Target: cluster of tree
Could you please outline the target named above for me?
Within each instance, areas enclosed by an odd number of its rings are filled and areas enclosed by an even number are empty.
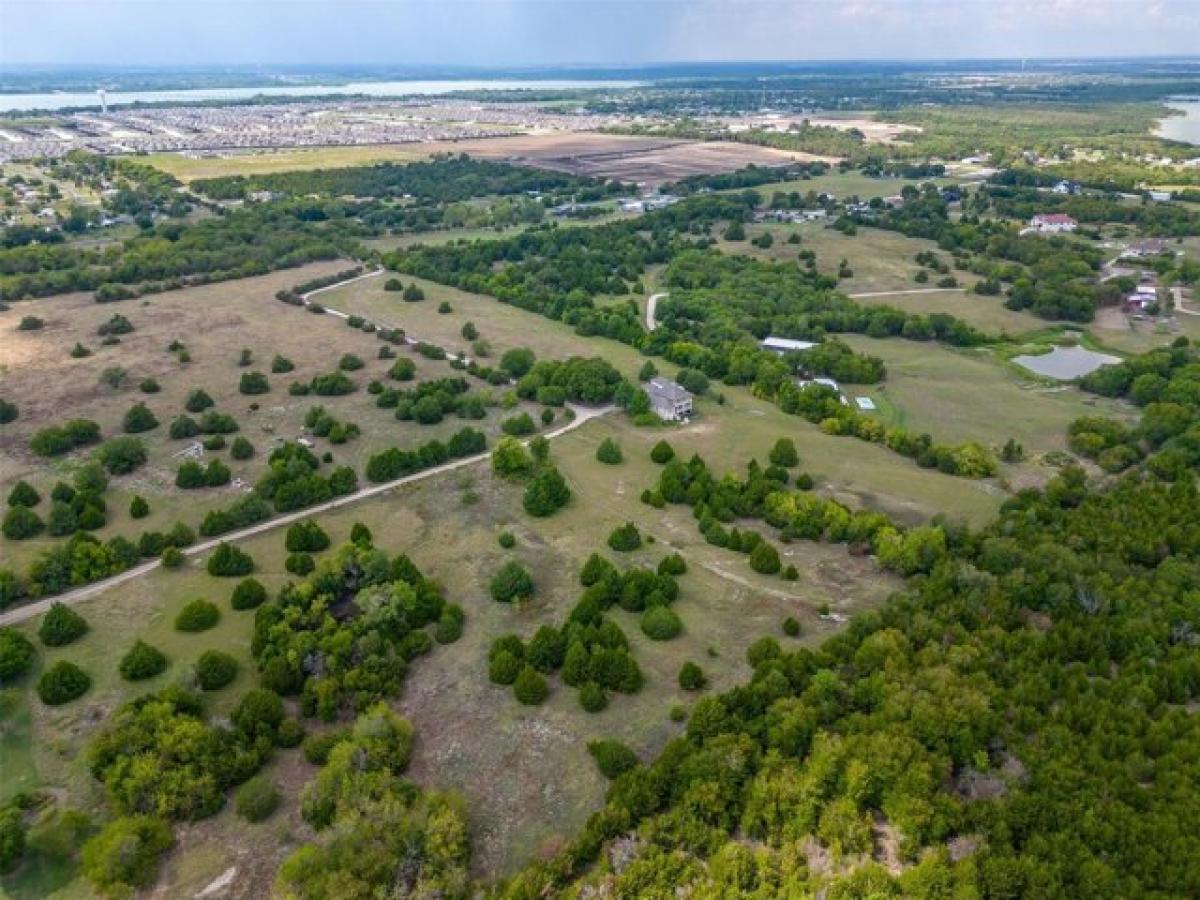
[[[507,436],[500,439],[492,453],[492,470],[499,477],[525,484],[523,507],[528,514],[537,517],[546,517],[554,514],[569,502],[571,495],[570,487],[559,471],[550,461],[548,440],[542,435],[530,441],[529,450],[515,437]]]
[[[1096,370],[1081,379],[1080,386],[1085,390],[1111,397],[1124,397],[1141,408],[1141,420],[1132,425],[1098,415],[1079,418],[1069,426],[1069,445],[1074,452],[1094,460],[1107,472],[1119,472],[1144,460],[1145,468],[1156,477],[1166,480],[1190,479],[1200,463],[1200,354],[1187,338],[1178,338],[1170,347],[1157,349]]]
[[[461,608],[447,602],[437,584],[425,578],[405,555],[390,559],[366,540],[343,546],[321,562],[305,581],[285,585],[276,598],[257,607],[252,648],[264,686],[284,696],[298,696],[303,714],[332,722],[344,713],[361,713],[376,703],[398,695],[410,662],[431,650],[435,642],[448,643],[459,638],[464,617]]]
[[[32,245],[0,250],[0,301],[78,291],[97,291],[97,300],[117,299],[195,284],[256,275],[309,262],[362,254],[359,239],[370,231],[355,218],[355,206],[334,201],[299,199],[277,203],[256,205],[192,222],[164,221],[132,237],[98,250],[74,245]]]
[[[214,199],[241,199],[253,192],[264,191],[294,197],[317,195],[333,198],[411,198],[423,203],[451,203],[489,196],[532,193],[549,195],[554,198],[589,200],[618,194],[627,189],[620,183],[471,158],[466,155],[443,154],[429,160],[404,164],[388,163],[332,169],[316,169],[243,176],[226,176],[195,181],[192,188]]]
[[[629,768],[612,782],[605,806],[556,858],[534,863],[503,887],[508,898],[595,891],[616,896],[685,891],[699,895],[878,897],[985,896],[1191,896],[1200,888],[1200,836],[1193,813],[1200,801],[1200,723],[1186,711],[1200,696],[1200,624],[1190,588],[1200,567],[1200,498],[1193,478],[1171,484],[1127,476],[1104,490],[1088,484],[1081,470],[1069,467],[1040,490],[1025,490],[1007,502],[997,520],[979,532],[943,527],[940,552],[927,555],[906,588],[881,609],[855,617],[847,630],[816,648],[786,652],[770,637],[754,643],[746,655],[755,672],[749,683],[694,704],[684,736],[669,743],[654,762]],[[827,529],[885,533],[845,510],[825,507]],[[815,867],[796,864],[796,842],[811,843],[834,864]],[[902,867],[890,871],[876,861],[882,852],[895,853]],[[795,521],[794,510],[772,507],[776,522]],[[619,839],[621,865],[606,852]]]
[[[461,418],[480,419],[486,417],[485,400],[483,396],[470,394],[467,380],[457,377],[451,377],[422,382],[407,390],[385,388],[376,397],[376,407],[394,409],[396,419],[403,421],[414,421],[423,425],[439,424],[447,414],[455,413]]]
[[[981,219],[978,214],[986,210],[987,196],[979,192],[972,200],[970,213],[952,221],[947,204],[933,186],[918,195],[911,195],[902,206],[879,213],[855,214],[854,221],[936,241],[940,248],[956,255],[956,265],[984,277],[982,293],[997,293],[1006,284],[1006,306],[1012,309],[1027,309],[1043,318],[1090,322],[1098,305],[1119,301],[1119,291],[1098,281],[1098,273],[1103,257],[1103,250],[1064,236],[1021,235],[1017,226],[997,219]]]
[[[711,191],[749,189],[769,184],[821,176],[829,172],[829,165],[820,161],[805,163],[794,163],[783,166],[760,166],[752,164],[732,172],[722,172],[687,176],[675,182],[665,184],[660,187],[660,192],[686,196],[700,192]]]
[[[301,794],[301,814],[316,832],[316,839],[299,847],[283,861],[275,886],[282,895],[309,900],[335,900],[339,898],[380,896],[398,891],[406,895],[464,900],[470,893],[470,847],[465,805],[454,795],[422,792],[403,776],[411,755],[414,736],[412,725],[380,702],[362,711],[350,729],[332,733],[336,739],[323,751],[320,771]]]
[[[360,427],[356,423],[340,421],[325,410],[324,406],[318,405],[309,409],[305,416],[305,425],[315,436],[327,438],[331,444],[338,445],[358,437],[361,433]]]
[[[670,608],[679,595],[679,585],[669,571],[680,571],[675,563],[660,565],[659,571],[636,567],[623,572],[598,554],[593,554],[579,572],[584,591],[562,626],[543,625],[527,642],[512,633],[493,640],[488,657],[489,678],[493,683],[512,687],[518,701],[533,706],[543,701],[550,691],[545,677],[558,671],[564,685],[578,689],[580,705],[588,712],[598,712],[607,706],[610,692],[633,693],[640,690],[644,679],[621,628],[605,613],[614,606],[642,615],[642,627],[652,639],[670,639],[682,628],[677,615]]]
[[[389,448],[370,457],[365,468],[366,479],[374,483],[388,482],[439,465],[453,459],[458,459],[482,453],[486,450],[486,436],[479,430],[467,427],[455,433],[446,443],[433,439],[412,450]]]

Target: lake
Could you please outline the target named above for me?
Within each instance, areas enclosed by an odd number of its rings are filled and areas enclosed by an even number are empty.
[[[1050,353],[1034,355],[1024,355],[1013,357],[1013,362],[1042,376],[1065,381],[1081,377],[1104,366],[1122,362],[1119,357],[1100,353],[1078,346],[1067,347],[1055,346]]]
[[[1171,108],[1183,112],[1183,116],[1171,116],[1160,121],[1156,134],[1163,138],[1192,144],[1200,145],[1200,99],[1171,99],[1164,104]]]
[[[540,80],[444,80],[440,81],[400,81],[353,83],[337,85],[271,86],[128,92],[107,92],[107,100],[110,107],[138,102],[149,103],[186,103],[210,101],[240,101],[260,96],[273,97],[303,97],[349,95],[365,95],[376,98],[392,98],[410,95],[432,96],[458,91],[503,90],[560,90],[633,87],[642,83],[636,81]],[[21,112],[86,107],[100,108],[99,96],[94,92],[0,93],[0,112]]]

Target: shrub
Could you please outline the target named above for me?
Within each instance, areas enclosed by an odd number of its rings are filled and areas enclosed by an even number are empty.
[[[657,568],[658,575],[677,576],[687,573],[687,564],[683,557],[678,553],[672,553],[661,560]]]
[[[404,357],[396,360],[390,368],[388,372],[390,378],[399,381],[411,381],[415,376],[416,368],[415,363],[411,359]]]
[[[675,457],[675,452],[669,443],[664,440],[660,440],[652,449],[650,455],[652,461],[659,464],[665,464]]]
[[[769,454],[769,460],[772,464],[786,468],[794,467],[799,464],[799,457],[794,443],[791,438],[781,437],[776,441]]]
[[[455,642],[462,636],[464,619],[461,609],[455,607],[453,611],[448,606],[439,618],[434,630],[434,638],[438,643],[443,645]]]
[[[523,497],[523,507],[529,515],[537,517],[549,516],[567,504],[571,495],[570,489],[562,475],[556,468],[549,467],[536,474],[527,487]]]
[[[492,683],[505,686],[513,684],[523,668],[523,662],[516,656],[507,650],[492,654],[489,663],[488,677]]]
[[[60,660],[52,665],[43,672],[37,683],[37,693],[44,704],[51,706],[61,705],[81,697],[91,687],[91,678],[75,664],[65,660]]]
[[[404,288],[402,294],[402,299],[406,302],[420,302],[424,300],[425,296],[421,287],[414,282],[412,282]]]
[[[307,553],[290,553],[285,560],[285,570],[291,574],[301,577],[310,574],[315,568],[315,562],[312,556]]]
[[[636,526],[631,522],[627,522],[612,531],[608,537],[607,544],[612,550],[620,552],[627,552],[635,550],[642,546],[642,541],[640,533]]]
[[[681,633],[683,625],[679,616],[671,608],[664,606],[652,606],[643,612],[640,621],[641,630],[651,639],[660,641],[673,639]]]
[[[11,423],[17,419],[19,414],[18,407],[12,402],[0,397],[0,425]]]
[[[595,713],[602,711],[608,704],[607,694],[603,688],[594,682],[589,682],[582,685],[579,691],[579,701],[581,706],[586,712]]]
[[[129,512],[130,516],[135,520],[145,518],[150,512],[150,508],[148,503],[141,495],[135,495],[130,503]]]
[[[168,660],[164,652],[138,639],[121,659],[118,668],[121,677],[128,681],[137,681],[151,678],[161,673],[167,668]]]
[[[162,552],[161,557],[162,565],[169,569],[174,569],[182,567],[186,561],[186,557],[180,549],[174,546],[168,546]]]
[[[619,741],[610,739],[601,739],[587,743],[587,748],[602,774],[609,779],[614,779],[637,766],[639,761],[635,753],[628,747]]]
[[[216,625],[220,617],[220,611],[212,602],[202,599],[196,599],[186,604],[180,611],[175,619],[174,626],[178,631],[194,633],[210,629]]]
[[[38,631],[39,638],[44,645],[50,647],[64,646],[77,640],[87,633],[88,625],[81,615],[66,605],[55,602],[43,618]]]
[[[623,460],[623,454],[618,444],[610,438],[606,438],[599,446],[596,453],[596,459],[601,462],[606,464],[613,465],[620,464]]]
[[[232,609],[240,611],[244,610],[255,609],[267,600],[267,591],[263,584],[254,578],[245,578],[237,585],[232,593],[230,602]]]
[[[528,413],[523,413],[506,419],[502,421],[501,426],[502,431],[506,434],[517,437],[533,434],[537,429],[535,424]]]
[[[505,549],[511,549],[515,547],[517,541],[515,535],[509,531],[504,531],[498,537],[498,542],[501,547]]]
[[[305,729],[299,720],[295,718],[288,718],[280,723],[276,736],[276,744],[283,748],[293,748],[299,746],[305,737]]]
[[[519,702],[525,705],[539,705],[547,698],[549,691],[546,679],[531,666],[526,665],[520,672],[513,683],[514,695]]]
[[[6,684],[26,674],[32,664],[35,654],[34,645],[24,634],[12,628],[0,628],[0,684]]]
[[[218,690],[227,686],[235,679],[238,671],[238,664],[235,658],[229,654],[218,650],[207,650],[199,658],[196,665],[197,684],[205,691]]]
[[[394,292],[398,292],[403,290],[404,286],[401,280],[393,277],[386,280],[383,287],[385,291]]]
[[[310,519],[305,519],[296,522],[290,526],[286,534],[285,547],[289,552],[317,552],[327,549],[330,544],[330,539],[327,533],[314,521]]]
[[[779,572],[781,568],[781,563],[779,555],[775,547],[766,541],[760,541],[750,554],[750,564],[754,571],[764,574],[774,574]]]
[[[257,395],[269,392],[269,383],[267,377],[261,371],[243,372],[239,381],[239,392],[244,395]]]
[[[243,461],[254,457],[255,449],[249,440],[243,436],[238,436],[232,443],[230,449],[231,457],[236,460]]]
[[[364,361],[355,354],[347,353],[339,358],[338,369],[345,371],[356,371],[362,369],[365,365]]]
[[[272,361],[270,368],[271,374],[283,374],[293,371],[295,367],[293,362],[289,359],[281,355],[277,354]]]
[[[794,638],[800,636],[802,630],[799,621],[793,617],[789,616],[784,621],[782,625],[783,632],[788,636]]]
[[[236,546],[222,541],[208,559],[207,566],[208,573],[215,577],[238,577],[250,574],[254,568],[254,562],[249,555]]]
[[[179,440],[194,437],[200,432],[199,426],[195,420],[186,415],[180,415],[172,421],[169,427],[169,435],[171,439]]]
[[[509,560],[496,574],[491,581],[489,587],[493,600],[500,602],[509,602],[530,597],[534,594],[534,584],[530,574],[517,560]]]
[[[153,412],[143,403],[139,402],[130,408],[123,417],[123,429],[126,433],[131,434],[146,432],[158,426],[159,422]]]
[[[41,498],[37,491],[27,482],[23,480],[19,480],[14,486],[10,492],[7,499],[8,506],[13,507],[19,506],[26,507],[34,507],[39,503]]]
[[[132,896],[134,889],[153,883],[161,856],[174,844],[170,827],[159,819],[138,815],[117,818],[84,845],[82,851],[82,869],[88,879],[103,892],[111,896]]]
[[[231,714],[231,722],[240,733],[250,738],[265,736],[273,740],[284,720],[286,712],[281,698],[273,691],[262,688],[253,688],[244,694]]]
[[[16,506],[9,509],[0,525],[0,530],[7,539],[14,540],[21,540],[33,537],[42,532],[45,526],[41,518],[26,506]]]
[[[146,447],[142,440],[131,436],[124,436],[111,439],[101,446],[96,453],[96,457],[102,466],[112,475],[123,475],[131,473],[145,463],[148,457]]]
[[[23,316],[18,325],[18,330],[23,331],[28,331],[39,330],[44,327],[44,320],[35,316]]]
[[[280,791],[271,780],[263,775],[256,775],[239,787],[235,793],[235,805],[237,813],[249,822],[261,822],[268,818],[279,806],[281,799]]]
[[[707,679],[702,670],[695,662],[687,661],[682,666],[678,675],[679,686],[686,691],[697,691],[703,689],[707,684]]]
[[[782,574],[783,579],[787,581],[795,581],[799,580],[799,572],[795,565],[789,564],[784,570]]]

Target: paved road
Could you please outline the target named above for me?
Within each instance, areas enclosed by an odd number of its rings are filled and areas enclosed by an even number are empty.
[[[303,510],[273,518],[241,530],[223,535],[183,549],[185,556],[198,556],[216,547],[219,543],[238,541],[282,527],[305,518],[355,503],[387,492],[396,488],[481,462],[491,457],[489,451],[469,457],[465,457],[391,481],[363,488],[354,493]],[[0,613],[0,626],[12,625],[47,612],[53,603],[76,604],[113,587],[140,577],[159,566],[159,559],[146,562],[106,579]],[[602,407],[580,407],[568,404],[576,416],[570,423],[543,435],[550,440],[573,430],[590,420],[605,415],[617,408],[611,405]]]
[[[652,331],[656,329],[657,325],[655,316],[657,303],[659,299],[668,295],[665,291],[651,295],[648,299],[645,318],[647,330]]]
[[[847,296],[852,299],[860,299],[892,296],[925,294],[949,292],[963,292],[966,290],[960,287],[948,288],[938,288],[911,289],[888,291],[882,291],[848,294]]]

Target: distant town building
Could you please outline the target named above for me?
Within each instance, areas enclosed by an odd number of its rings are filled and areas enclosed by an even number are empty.
[[[652,411],[665,421],[681,421],[690,418],[693,408],[692,394],[675,381],[665,378],[655,378],[644,384],[644,389],[650,401]]]
[[[1157,256],[1167,252],[1168,246],[1165,240],[1157,238],[1152,238],[1134,242],[1123,252],[1121,256],[1132,258],[1147,258]]]
[[[876,409],[876,405],[871,397],[859,396],[855,398],[855,402],[859,409],[865,411],[873,411]]]
[[[1034,230],[1041,233],[1067,233],[1074,232],[1078,226],[1077,221],[1069,215],[1055,213],[1051,214],[1040,214],[1033,216],[1030,222],[1030,227]]]
[[[1052,191],[1057,194],[1070,195],[1078,195],[1081,191],[1081,186],[1078,182],[1067,180],[1061,180],[1053,186]]]
[[[1172,195],[1170,191],[1152,190],[1147,192],[1151,201],[1158,202],[1166,202],[1172,200]]]

